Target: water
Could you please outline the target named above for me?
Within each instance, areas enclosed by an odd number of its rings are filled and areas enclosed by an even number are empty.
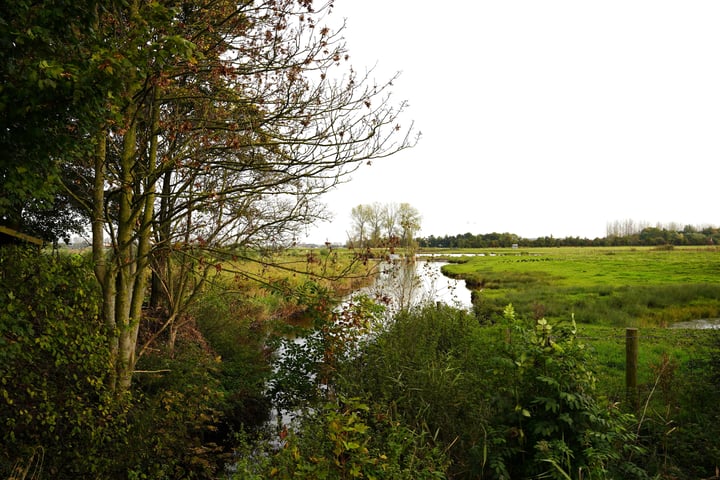
[[[367,295],[386,305],[391,313],[429,303],[435,304],[439,302],[462,309],[468,309],[472,308],[471,297],[471,291],[467,288],[465,280],[452,279],[442,274],[441,269],[447,262],[420,260],[413,262],[406,262],[402,260],[386,262],[379,265],[379,272],[373,284],[354,293]]]
[[[682,322],[678,322],[669,326],[669,328],[676,329],[720,329],[720,318],[712,318],[710,319],[700,319]]]

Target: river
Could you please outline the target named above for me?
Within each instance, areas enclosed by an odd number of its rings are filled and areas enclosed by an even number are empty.
[[[379,265],[379,272],[373,284],[358,291],[352,295],[364,294],[379,301],[388,306],[389,314],[395,312],[428,303],[434,304],[439,302],[462,309],[468,309],[472,308],[471,292],[467,287],[464,280],[452,279],[442,274],[441,269],[447,262],[438,261],[418,260],[412,262],[398,261],[384,262]]]

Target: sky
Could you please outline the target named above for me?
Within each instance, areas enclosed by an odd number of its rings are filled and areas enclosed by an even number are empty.
[[[471,233],[510,232],[525,237],[605,237],[608,222],[629,220],[653,224],[720,225],[720,27],[720,1],[618,0],[464,0],[446,3],[414,0],[335,0],[331,21],[346,21],[345,35],[353,67],[361,72],[373,67],[378,82],[400,72],[391,96],[410,102],[402,122],[413,122],[423,136],[417,146],[358,170],[349,181],[323,197],[335,219],[307,230],[307,242],[344,242],[352,228],[349,212],[357,204],[408,202],[422,214],[421,236]]]

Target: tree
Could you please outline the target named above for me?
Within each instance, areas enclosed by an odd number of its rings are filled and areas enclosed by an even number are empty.
[[[150,269],[154,304],[167,310],[168,325],[181,314],[203,283],[227,260],[249,248],[289,245],[298,229],[325,216],[319,197],[368,160],[384,157],[414,144],[410,131],[397,123],[405,104],[391,105],[388,94],[393,77],[381,85],[345,66],[350,58],[340,33],[320,24],[332,8],[331,2],[316,9],[309,0],[186,2],[173,1],[85,2],[15,3],[2,6],[0,28],[2,71],[0,143],[8,157],[0,167],[2,182],[0,213],[3,222],[17,221],[29,201],[50,202],[60,191],[85,214],[91,223],[94,269],[102,290],[104,322],[109,333],[113,369],[110,384],[120,394],[130,385],[138,350],[137,342]]]
[[[383,204],[376,202],[372,204],[361,204],[351,209],[351,219],[353,223],[353,229],[360,246],[376,247],[382,243],[383,231],[388,242],[392,246],[398,239],[406,248],[414,245],[414,235],[420,228],[421,217],[417,209],[406,203],[398,205],[393,203]]]
[[[421,229],[421,217],[417,209],[406,203],[401,203],[398,209],[398,221],[401,231],[402,245],[407,248],[414,246],[414,235]]]
[[[370,206],[361,204],[351,209],[351,217],[353,228],[354,237],[357,239],[358,245],[361,248],[368,245],[367,233],[372,216],[372,210]]]
[[[36,2],[3,2],[0,8],[0,150],[2,157],[0,164],[0,223],[52,240],[78,229],[77,222],[73,221],[74,210],[63,193],[60,183],[63,161],[88,155],[89,144],[84,140],[99,120],[105,116],[106,84],[92,65],[94,48],[100,40],[94,32],[99,16],[99,8],[112,9],[117,2],[47,0]]]
[[[376,246],[380,245],[382,237],[383,207],[380,203],[374,202],[373,204],[369,205],[370,211],[369,221],[370,239],[372,246]]]
[[[382,239],[382,228],[385,211],[383,205],[377,202],[370,204],[361,204],[351,209],[351,216],[353,235],[354,239],[357,240],[360,247],[377,247],[381,245]]]
[[[171,325],[207,278],[227,260],[249,248],[288,244],[299,227],[319,219],[324,214],[317,198],[366,161],[388,155],[412,145],[411,134],[396,123],[404,105],[395,108],[388,100],[389,83],[378,85],[350,69],[344,77],[334,75],[348,57],[340,35],[317,23],[330,8],[329,4],[316,11],[309,1],[217,2],[210,4],[165,1],[145,4],[136,0],[127,6],[103,12],[98,33],[104,40],[94,57],[95,67],[110,77],[111,111],[116,115],[98,127],[96,136],[86,139],[96,149],[92,161],[73,159],[76,199],[92,219],[94,268],[103,291],[103,317],[112,336],[111,347],[114,363],[113,386],[119,393],[129,388],[138,351],[137,342],[149,268],[154,272],[153,286],[170,314],[166,325]],[[108,240],[111,246],[109,256],[104,245]]]
[[[387,239],[393,239],[397,234],[397,204],[393,203],[389,203],[384,205],[383,212],[383,218],[382,223],[385,235]]]

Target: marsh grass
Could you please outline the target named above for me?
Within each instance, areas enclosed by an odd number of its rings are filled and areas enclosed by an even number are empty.
[[[365,285],[375,272],[375,263],[364,261],[353,251],[346,249],[312,248],[297,248],[283,251],[279,253],[268,252],[264,255],[251,254],[238,256],[227,260],[221,266],[224,282],[233,281],[247,289],[249,293],[260,296],[268,290],[282,285],[290,287],[295,287],[309,280],[330,288],[342,295]]]
[[[640,340],[638,380],[641,390],[641,397],[648,394],[657,377],[657,366],[666,361],[679,366],[675,374],[682,374],[687,378],[696,377],[704,372],[698,371],[699,366],[711,357],[711,350],[708,344],[716,333],[708,330],[676,330],[653,327],[639,329]],[[597,362],[598,378],[602,379],[601,389],[607,397],[617,401],[625,400],[625,346],[626,332],[625,328],[584,325],[579,327],[578,338],[587,345]]]
[[[510,302],[521,312],[541,311],[549,318],[560,320],[567,318],[573,313],[580,323],[617,327],[631,327],[667,326],[677,322],[703,318],[720,317],[720,250],[713,247],[701,249],[695,248],[664,250],[651,249],[565,248],[518,251],[511,250],[488,252],[487,256],[465,257],[459,262],[442,267],[449,276],[465,279],[468,286],[475,291],[476,304],[481,304],[485,315],[496,315]]]

